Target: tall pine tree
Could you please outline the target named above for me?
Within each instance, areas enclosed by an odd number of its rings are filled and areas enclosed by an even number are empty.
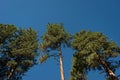
[[[41,62],[45,61],[48,57],[53,56],[54,56],[58,55],[59,57],[60,68],[61,80],[64,80],[64,74],[63,65],[63,61],[62,50],[61,49],[62,45],[66,45],[69,46],[69,42],[71,38],[71,35],[67,32],[65,31],[62,24],[58,25],[59,24],[48,24],[47,27],[47,31],[46,32],[42,37],[42,42],[40,46],[40,49],[41,47],[42,51],[46,51],[44,52],[48,53],[40,58],[40,62]],[[59,54],[53,54],[51,53],[50,55],[50,51],[52,51],[53,50],[57,50],[58,52],[57,53]],[[49,53],[48,51],[49,50]]]
[[[73,40],[72,45],[72,46],[75,51],[75,53],[73,59],[73,64],[71,72],[71,78],[74,78],[71,80],[77,80],[77,76],[78,77],[82,78],[80,77],[82,76],[78,74],[84,73],[84,71],[86,72],[92,69],[97,70],[95,69],[100,70],[104,70],[109,77],[109,79],[116,80],[118,80],[118,78],[115,73],[116,68],[115,68],[119,63],[118,61],[114,61],[113,58],[115,58],[119,55],[120,51],[120,48],[119,47],[115,42],[111,41],[104,35],[102,33],[96,32],[87,31],[83,30],[83,31],[76,33]],[[82,79],[78,79],[79,80],[84,80]]]
[[[0,24],[0,64],[1,62],[0,67],[0,75],[1,79],[14,80],[19,80],[23,77],[20,76],[24,75],[25,72],[36,63],[35,61],[38,47],[37,38],[37,36],[36,31],[32,30],[31,28],[27,29],[19,29],[17,28],[13,25],[8,25]]]

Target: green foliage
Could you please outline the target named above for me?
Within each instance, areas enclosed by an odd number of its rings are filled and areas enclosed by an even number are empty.
[[[61,44],[59,45],[64,44],[68,46],[70,45],[70,40],[72,36],[67,32],[65,31],[62,24],[58,25],[59,24],[48,24],[47,27],[47,31],[46,32],[42,37],[42,42],[40,44],[40,49],[45,53],[47,53],[45,55],[40,58],[40,62],[44,62],[46,59],[47,61],[48,55],[50,56],[49,52],[47,52],[45,51],[56,50],[58,48],[58,44]]]
[[[74,75],[78,75],[76,74],[80,68],[80,72],[83,73],[81,70],[81,68],[86,71],[93,69],[97,69],[99,70],[103,69],[100,63],[99,64],[99,59],[100,57],[104,59],[107,62],[105,63],[110,65],[108,66],[112,66],[109,64],[110,60],[108,59],[113,58],[114,58],[118,56],[119,52],[119,48],[116,44],[115,42],[108,40],[108,38],[106,36],[99,32],[95,32],[87,31],[83,30],[83,31],[76,33],[73,40],[72,45],[72,47],[75,51],[75,55],[78,55],[73,57],[73,63],[71,76],[72,76],[74,72]],[[77,71],[72,71],[75,69]]]
[[[7,62],[7,66],[11,68],[11,67],[15,67],[17,64],[17,62],[13,60]]]
[[[49,46],[50,49],[56,49],[58,47],[58,43],[63,44],[61,43],[68,45],[69,45],[69,41],[71,37],[71,35],[65,31],[62,24],[58,25],[59,24],[48,24],[47,26],[47,30],[45,34],[42,36],[42,40],[43,40],[40,45],[40,47],[42,50],[46,50]]]
[[[37,48],[38,44],[37,46],[36,32],[34,31],[30,28],[31,29],[25,30],[22,29],[17,32],[16,32],[14,36],[16,36],[14,38],[10,39],[10,43],[8,44],[8,48],[9,48],[12,54],[9,55],[12,56],[17,57],[19,54],[19,57],[25,56],[22,58],[28,58],[33,59],[34,57],[35,48]]]
[[[4,43],[6,39],[10,37],[16,30],[16,27],[13,25],[9,25],[5,24],[7,25],[0,24],[0,46]]]
[[[35,62],[36,58],[35,58],[37,55],[38,44],[37,39],[37,35],[36,31],[32,30],[31,28],[27,29],[18,29],[13,25],[6,25],[0,24],[0,46],[1,44],[0,49],[0,61],[2,64],[0,66],[0,73],[4,73],[0,75],[1,76],[5,78],[6,78],[8,74],[9,76],[10,70],[11,69],[15,69],[14,73],[12,74],[16,76],[16,79],[15,77],[11,77],[11,79],[13,79],[17,80],[17,76],[21,76],[22,75],[31,67],[35,64],[36,64]]]
[[[70,80],[87,80],[87,75],[86,77],[87,69],[86,71],[87,67],[85,61],[85,60],[80,57],[79,54],[75,54],[73,55],[72,64],[72,68],[71,73]]]

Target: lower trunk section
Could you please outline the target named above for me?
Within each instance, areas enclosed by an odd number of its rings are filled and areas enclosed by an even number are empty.
[[[62,59],[62,55],[59,55],[60,59],[60,70],[61,76],[61,80],[64,80],[64,72]]]
[[[64,75],[63,63],[62,58],[62,54],[60,45],[58,45],[58,52],[60,65],[60,68],[61,80],[65,80]]]
[[[105,59],[99,58],[100,62],[104,68],[105,70],[108,74],[113,80],[119,80],[116,76],[114,72],[109,68],[104,60]]]
[[[15,69],[16,68],[11,68],[10,73],[8,75],[7,80],[11,80],[12,75],[13,76]]]

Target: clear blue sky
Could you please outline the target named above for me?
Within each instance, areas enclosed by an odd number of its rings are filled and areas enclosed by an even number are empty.
[[[30,27],[34,28],[40,34],[38,35],[42,35],[45,31],[46,26],[48,22],[53,23],[64,23],[64,26],[66,30],[73,34],[78,31],[82,30],[83,29],[87,30],[98,31],[102,32],[108,36],[111,40],[115,41],[120,45],[120,0],[0,0],[0,23],[9,24],[15,24],[16,26],[25,28]],[[54,60],[51,57],[46,63],[42,64],[40,64],[30,69],[23,78],[23,80],[60,80],[59,68],[59,64]],[[73,54],[71,50],[66,48],[66,49],[63,50],[64,60],[65,76],[66,80],[68,80],[70,75],[69,73],[71,68],[71,60],[72,54]],[[103,75],[98,75],[99,72],[90,72],[89,75],[89,80],[105,80]],[[120,58],[120,57],[118,58],[119,60]]]

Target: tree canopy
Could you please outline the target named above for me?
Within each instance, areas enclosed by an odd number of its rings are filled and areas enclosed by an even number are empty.
[[[87,75],[89,71],[94,70],[98,70],[103,72],[107,75],[105,75],[106,80],[119,80],[118,77],[119,75],[115,73],[120,67],[120,60],[116,59],[119,56],[120,52],[120,48],[115,42],[111,40],[102,33],[100,32],[96,32],[81,30],[83,31],[78,32],[74,35],[72,35],[65,30],[63,25],[62,24],[58,24],[54,23],[56,24],[49,24],[48,23],[46,32],[41,36],[40,42],[39,42],[37,34],[37,32],[31,28],[26,29],[18,28],[14,25],[6,24],[0,24],[0,80],[22,80],[22,76],[33,66],[37,63],[38,50],[40,54],[40,60],[39,58],[40,63],[41,63],[45,62],[48,58],[53,57],[58,60],[60,64],[60,68],[61,80],[64,80],[63,58],[62,49],[65,47],[71,47],[74,52],[72,60],[72,68],[71,73],[70,80],[86,80],[88,79]]]
[[[72,44],[72,48],[76,51],[75,52],[73,59],[73,64],[72,68],[71,73],[72,80],[74,80],[79,76],[80,77],[82,77],[78,75],[83,74],[81,73],[86,72],[90,70],[97,70],[95,69],[100,70],[104,70],[106,73],[106,75],[110,75],[108,76],[114,80],[118,80],[119,79],[115,79],[116,75],[114,73],[116,69],[115,66],[119,65],[119,61],[115,61],[111,59],[114,58],[116,58],[119,54],[120,53],[120,49],[118,45],[114,42],[108,39],[106,36],[99,32],[94,32],[88,31],[82,30],[84,31],[78,32],[76,33],[73,40]]]
[[[58,48],[58,44],[63,45],[69,46],[70,44],[70,38],[72,37],[69,33],[65,31],[62,24],[58,25],[59,24],[48,24],[47,26],[47,30],[45,34],[41,37],[42,39],[41,43],[40,44],[40,48],[43,52],[47,53],[51,51],[49,50],[56,50]],[[48,55],[50,56],[50,54],[44,54],[46,55],[41,56],[44,58],[40,58],[40,62],[44,61],[44,59],[47,59]]]
[[[58,25],[59,24],[48,24],[47,26],[47,30],[45,34],[42,36],[42,40],[41,45],[40,45],[42,50],[44,50],[48,48],[49,46],[49,48],[54,50],[55,49],[57,48],[58,44],[58,43],[63,44],[70,45],[68,44],[71,37],[71,35],[67,32],[65,31],[62,24]]]
[[[17,80],[21,79],[21,75],[22,75],[31,67],[36,63],[36,57],[35,59],[37,52],[38,46],[37,39],[37,35],[36,31],[32,30],[31,28],[27,29],[19,29],[17,28],[13,25],[0,24],[0,64],[1,62],[0,67],[0,76],[2,79],[13,80]]]

